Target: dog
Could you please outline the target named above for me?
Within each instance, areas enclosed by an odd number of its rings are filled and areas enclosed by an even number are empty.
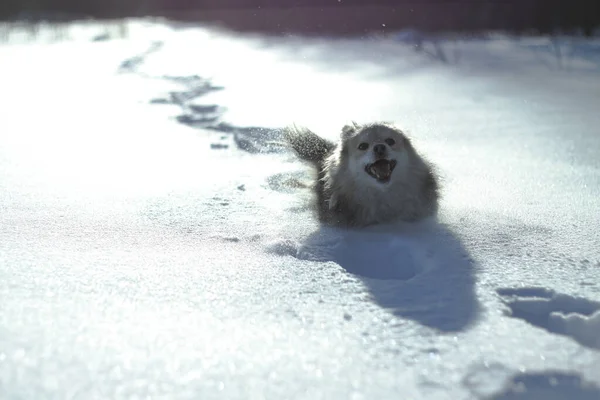
[[[363,227],[376,224],[398,221],[412,222],[437,214],[439,197],[439,185],[433,166],[417,153],[410,140],[402,131],[387,123],[358,124],[354,122],[343,127],[337,144],[319,136],[306,128],[293,126],[285,129],[283,135],[286,144],[293,149],[300,159],[310,163],[317,172],[313,187],[316,195],[315,208],[320,222],[329,225],[344,227]]]

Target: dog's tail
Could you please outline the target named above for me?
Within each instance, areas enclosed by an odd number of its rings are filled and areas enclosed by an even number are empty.
[[[324,160],[335,147],[334,143],[319,136],[308,129],[303,127],[298,127],[294,126],[285,129],[283,136],[285,140],[293,149],[302,160],[317,164],[323,162]]]

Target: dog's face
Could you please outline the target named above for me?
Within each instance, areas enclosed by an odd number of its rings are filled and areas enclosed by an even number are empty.
[[[355,125],[344,127],[342,134],[343,147],[347,157],[348,167],[358,181],[368,185],[384,188],[396,179],[401,178],[409,162],[410,143],[407,138],[401,131],[384,124],[375,124],[362,126],[354,124]]]

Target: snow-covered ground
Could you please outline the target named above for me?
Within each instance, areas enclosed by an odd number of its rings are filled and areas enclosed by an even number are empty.
[[[135,21],[106,32],[93,25],[64,26],[65,33],[41,30],[32,42],[16,28],[4,29],[0,57],[0,398],[5,399],[541,399],[600,399],[600,41],[575,38],[513,38],[496,34],[481,38],[426,41],[424,51],[415,51],[407,34],[363,39],[238,36],[213,29]],[[332,139],[347,121],[392,120],[409,132],[418,148],[437,165],[443,180],[443,206],[438,220],[346,232],[319,226],[307,206],[311,193],[301,184],[311,178],[307,168],[276,144],[280,127],[296,121]]]

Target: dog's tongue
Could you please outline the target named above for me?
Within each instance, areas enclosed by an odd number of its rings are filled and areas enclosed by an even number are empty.
[[[370,169],[372,174],[374,175],[379,179],[384,179],[390,176],[391,174],[391,163],[387,160],[379,160],[377,161],[371,165]]]

